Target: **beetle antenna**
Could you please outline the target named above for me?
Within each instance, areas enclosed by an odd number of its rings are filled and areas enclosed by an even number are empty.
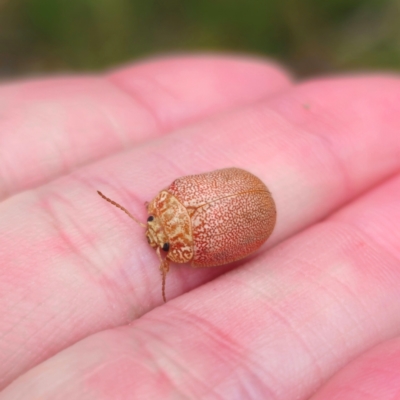
[[[123,211],[131,218],[142,227],[146,228],[146,225],[141,222],[135,218],[132,214],[128,212],[128,210],[120,205],[114,201],[105,196],[104,194],[99,191],[96,192],[105,200]]]
[[[169,270],[169,261],[167,258],[163,260],[160,266],[160,268],[162,275],[162,296],[165,303],[166,303],[166,296],[165,292],[166,282],[166,276]],[[159,248],[158,249],[159,251]]]
[[[159,267],[162,275],[162,296],[165,303],[166,303],[166,296],[165,292],[166,282],[166,276],[169,270],[169,261],[166,257],[163,261],[161,254],[160,253],[160,249],[161,248],[157,247],[156,252],[159,258],[161,263]]]
[[[164,269],[162,269],[162,296],[165,304],[166,302],[166,296],[165,291],[166,281],[166,277],[167,271]]]

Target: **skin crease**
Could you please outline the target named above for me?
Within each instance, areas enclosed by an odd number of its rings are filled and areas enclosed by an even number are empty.
[[[337,373],[311,400],[322,400],[326,398],[340,400],[378,400],[382,399],[395,400],[400,398],[400,382],[399,378],[400,370],[400,339],[396,338],[382,343],[363,354]]]
[[[400,78],[383,74],[323,78],[292,84],[284,71],[266,61],[204,56],[153,60],[103,77],[71,78],[80,89],[58,90],[65,80],[28,81],[0,87],[0,186],[2,191],[0,245],[0,400],[36,399],[278,399],[339,398],[352,375],[351,390],[373,400],[373,393],[397,395],[398,382],[392,377],[398,366],[396,340],[400,332],[400,224],[400,103]],[[158,258],[145,239],[145,230],[98,197],[96,189],[123,203],[141,221],[147,220],[144,204],[178,177],[222,168],[234,165],[254,173],[269,187],[277,206],[277,225],[269,241],[254,255],[231,266],[200,269],[171,264],[167,304],[163,305],[159,290]],[[120,98],[120,107],[113,107],[113,98]],[[26,141],[30,152],[20,147]]]

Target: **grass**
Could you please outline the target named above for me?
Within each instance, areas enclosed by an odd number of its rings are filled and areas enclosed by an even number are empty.
[[[171,0],[167,1],[145,0],[0,0],[0,76],[13,76],[54,71],[81,71],[98,70],[120,63],[159,53],[183,51],[206,51],[243,52],[272,57],[283,63],[300,76],[339,71],[382,69],[399,70],[400,63],[400,0],[202,0]]]

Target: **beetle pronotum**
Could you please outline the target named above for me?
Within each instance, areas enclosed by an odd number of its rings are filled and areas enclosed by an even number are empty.
[[[164,302],[166,301],[165,290],[166,275],[169,270],[170,262],[181,263],[190,263],[194,267],[209,267],[223,265],[243,258],[255,251],[264,243],[273,231],[276,220],[276,207],[270,192],[261,180],[247,171],[237,168],[227,168],[206,173],[178,178],[167,188],[161,191],[147,206],[149,216],[146,224],[139,221],[123,207],[99,192],[101,197],[122,210],[141,226],[147,228],[146,237],[151,247],[155,248],[160,261],[160,268],[162,275],[162,294]],[[161,251],[167,255],[161,256]]]

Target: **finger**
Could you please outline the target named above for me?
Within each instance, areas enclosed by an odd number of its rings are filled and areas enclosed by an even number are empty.
[[[34,187],[70,171],[79,166],[100,158],[199,119],[245,104],[255,102],[289,86],[289,77],[278,66],[258,60],[232,57],[195,56],[160,59],[146,62],[102,76],[85,76],[45,79],[5,85],[0,88],[0,200],[21,190]]]
[[[0,211],[4,217],[0,234],[2,242],[3,277],[0,281],[0,292],[5,294],[0,306],[0,313],[11,316],[0,322],[0,332],[14,341],[6,346],[0,368],[4,382],[69,344],[96,331],[123,324],[145,313],[161,303],[161,288],[157,257],[147,244],[142,228],[133,224],[124,214],[99,198],[95,191],[99,189],[126,207],[142,221],[146,219],[143,204],[178,176],[210,170],[235,164],[255,173],[269,186],[277,204],[279,222],[269,244],[274,244],[326,216],[332,211],[400,168],[398,131],[400,122],[387,116],[387,103],[398,106],[399,82],[393,78],[375,78],[330,80],[307,84],[295,90],[312,104],[315,97],[318,106],[315,114],[305,110],[309,119],[327,120],[326,128],[320,127],[320,133],[309,132],[289,123],[266,103],[186,129],[85,168],[40,189],[17,196],[2,204]],[[227,267],[193,270],[184,266],[174,266],[167,279],[167,297],[171,299],[224,272]],[[351,117],[362,103],[366,120]],[[376,131],[385,131],[386,137],[383,142]],[[388,101],[380,106],[383,94]],[[337,91],[342,93],[342,101],[338,100]],[[288,102],[296,97],[288,93]]]
[[[312,400],[330,400],[334,399],[347,400],[363,400],[398,399],[400,391],[400,338],[388,341],[376,347],[362,355],[346,366],[338,373],[320,390],[312,398]]]
[[[10,385],[0,399],[24,399],[28,393],[42,399],[80,398],[86,394],[91,398],[127,398],[129,393],[136,398],[201,398],[209,396],[223,398],[260,398],[287,399],[308,398],[337,371],[371,347],[400,333],[399,268],[400,247],[382,246],[369,231],[381,232],[389,220],[399,220],[400,214],[400,175],[327,220],[278,245],[264,256],[254,259],[245,265],[143,316],[128,326],[99,333],[85,339],[37,367]],[[399,237],[400,227],[397,223],[385,235]],[[358,223],[368,215],[368,227]]]
[[[182,126],[182,123],[192,123],[212,114],[216,114],[222,111],[256,102],[291,87],[291,81],[287,72],[280,66],[271,61],[247,57],[203,55],[199,56],[171,57],[137,64],[133,67],[114,71],[109,76],[109,80],[133,97],[138,99],[150,111],[157,121],[158,125],[169,130]]]

